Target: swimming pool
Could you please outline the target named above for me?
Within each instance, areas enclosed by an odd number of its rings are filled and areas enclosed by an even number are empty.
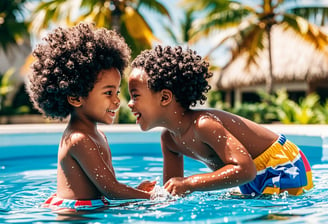
[[[258,198],[248,199],[230,195],[231,189],[207,192],[195,192],[183,198],[159,198],[153,201],[139,200],[112,201],[111,207],[104,211],[66,217],[55,214],[49,210],[38,206],[49,196],[56,191],[56,159],[57,147],[64,125],[58,124],[54,125],[6,125],[0,126],[0,223],[10,223],[14,222],[33,223],[54,222],[61,220],[78,220],[89,223],[241,223],[324,223],[328,218],[328,126],[267,126],[277,132],[283,133],[302,148],[311,163],[315,188],[303,196],[276,195],[269,198]],[[147,132],[140,132],[138,127],[134,125],[99,126],[106,133],[112,150],[114,167],[118,179],[122,182],[134,186],[146,179],[152,180],[157,179],[161,186],[162,160],[159,141],[160,129]],[[186,175],[190,175],[197,172],[207,172],[208,170],[203,164],[187,159],[185,163]]]

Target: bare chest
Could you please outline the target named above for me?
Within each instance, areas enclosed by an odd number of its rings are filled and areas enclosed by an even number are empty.
[[[174,141],[175,147],[173,147],[177,152],[182,154],[186,156],[197,160],[207,165],[210,169],[215,170],[223,166],[223,163],[214,149],[213,150],[210,146],[198,139],[193,135],[189,135],[187,136],[174,138]]]

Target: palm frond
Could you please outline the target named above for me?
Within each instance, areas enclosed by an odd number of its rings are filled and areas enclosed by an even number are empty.
[[[52,0],[45,2],[40,2],[40,3],[35,10],[32,15],[32,22],[29,28],[34,34],[39,35],[40,31],[46,29],[50,27],[51,23],[59,23],[65,21],[66,23],[74,20],[74,16],[78,15],[78,11],[81,7],[81,0]]]
[[[327,25],[328,21],[328,6],[322,6],[310,5],[308,6],[295,6],[292,8],[288,9],[288,12],[300,16],[309,21],[318,25],[323,26]]]
[[[203,1],[195,0],[181,0],[179,3],[180,6],[190,11],[206,11],[208,15],[215,14],[219,12],[224,11],[230,8],[231,4],[239,4],[237,5],[241,4],[239,3],[227,0],[201,0]]]
[[[323,51],[327,51],[328,42],[328,38],[327,34],[320,29],[320,28],[315,25],[308,22],[308,21],[301,17],[291,14],[284,14],[283,18],[282,23],[285,27],[285,29],[292,29],[301,37],[308,42],[312,44],[319,50]]]
[[[192,39],[193,42],[197,41],[202,37],[210,35],[213,31],[223,29],[225,29],[238,26],[250,13],[249,9],[248,9],[244,7],[240,7],[235,9],[229,10],[227,10],[210,15],[207,17],[196,20],[193,24],[193,28],[190,30]]]
[[[157,12],[158,13],[162,15],[167,16],[171,21],[171,17],[170,14],[166,8],[163,4],[156,0],[140,0],[139,3],[140,7],[141,6],[147,7],[148,10]]]

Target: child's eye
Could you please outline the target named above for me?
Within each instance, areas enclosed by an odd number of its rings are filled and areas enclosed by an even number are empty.
[[[118,92],[115,94],[119,95],[120,93],[120,91],[116,91]]]
[[[112,91],[108,91],[104,93],[107,95],[112,95]]]
[[[140,95],[134,94],[133,94],[132,97],[133,101],[134,100]]]

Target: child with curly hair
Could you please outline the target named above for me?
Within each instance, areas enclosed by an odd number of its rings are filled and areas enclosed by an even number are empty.
[[[109,205],[108,199],[130,199],[134,198],[149,199],[155,182],[145,181],[136,188],[131,187],[119,182],[116,178],[112,162],[111,152],[105,134],[96,128],[98,122],[109,124],[113,122],[120,105],[120,101],[118,97],[122,74],[129,62],[131,52],[123,38],[113,31],[102,28],[96,28],[91,24],[80,23],[79,25],[65,29],[60,27],[56,29],[45,38],[45,43],[39,44],[33,52],[33,55],[36,59],[32,66],[32,71],[27,84],[27,90],[35,107],[46,116],[57,119],[63,119],[69,116],[69,120],[59,145],[58,156],[57,181],[57,192],[44,203],[44,207],[52,207],[56,209],[70,209],[75,210],[92,209]]]
[[[262,126],[242,117],[221,110],[209,109],[190,109],[199,101],[202,105],[206,99],[205,93],[210,90],[207,79],[213,75],[209,70],[209,64],[198,55],[190,49],[184,50],[180,47],[158,46],[153,49],[144,51],[132,62],[132,69],[129,79],[129,91],[131,99],[128,105],[137,118],[137,122],[143,131],[158,127],[164,127],[161,137],[161,142],[163,158],[163,183],[166,190],[173,195],[183,195],[196,191],[208,191],[239,186],[242,194],[256,195],[280,193],[286,191],[293,195],[298,195],[313,187],[310,165],[300,149],[283,135],[278,135]],[[183,155],[202,162],[210,168],[211,172],[184,177],[184,168]]]

